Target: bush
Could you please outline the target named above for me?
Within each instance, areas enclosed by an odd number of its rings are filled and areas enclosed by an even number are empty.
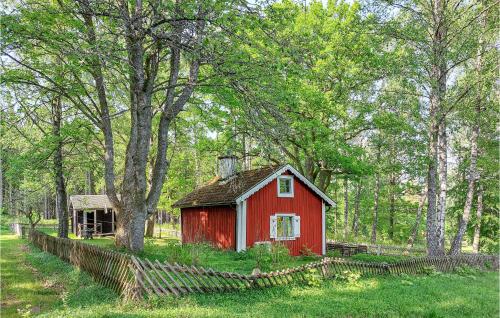
[[[328,251],[327,251],[326,255],[327,257],[338,258],[342,256],[339,250],[330,250]]]
[[[300,251],[299,253],[302,255],[302,259],[307,260],[313,261],[317,259],[318,259],[318,257],[310,248],[305,245],[304,245]]]
[[[356,283],[361,277],[361,273],[358,272],[346,271],[341,272],[343,273],[335,274],[335,279],[341,281],[349,283]]]
[[[272,262],[273,265],[283,264],[288,262],[291,260],[290,251],[284,244],[275,242],[271,244],[271,248],[270,250]]]
[[[480,246],[481,252],[489,254],[498,254],[500,251],[500,243],[497,239],[493,239],[486,237],[482,237],[480,242]]]
[[[291,259],[290,253],[288,248],[284,244],[275,242],[270,244],[258,244],[249,249],[247,255],[255,261],[255,268],[265,272],[270,271],[273,265],[279,265],[288,263]]]
[[[457,267],[454,270],[455,273],[462,276],[472,277],[478,273],[479,271],[479,269],[477,268],[465,265]]]
[[[166,246],[162,247],[162,254],[164,254],[164,258],[167,262],[172,263],[179,263],[189,265],[198,265],[203,252],[206,248],[204,244],[188,244],[182,245],[180,242],[168,242]]]
[[[436,266],[424,266],[419,272],[419,274],[422,274],[430,276],[436,275],[438,273],[435,267]]]
[[[306,282],[307,285],[311,287],[319,287],[321,284],[323,280],[323,278],[317,269],[308,269],[305,273],[304,275]]]
[[[351,259],[359,261],[367,262],[388,263],[394,263],[399,262],[399,261],[408,259],[408,257],[404,256],[395,256],[397,255],[391,256],[385,255],[363,254],[356,254],[351,257]]]
[[[259,245],[255,245],[248,250],[248,256],[250,256],[255,262],[255,268],[257,268],[262,271],[269,271],[271,267],[272,260],[269,246],[262,244],[257,244]]]

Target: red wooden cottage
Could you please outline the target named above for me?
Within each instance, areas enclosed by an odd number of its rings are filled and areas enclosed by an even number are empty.
[[[195,190],[177,202],[173,206],[181,209],[182,243],[208,241],[221,248],[243,251],[257,243],[280,241],[288,247],[292,255],[298,255],[306,248],[319,255],[324,255],[326,250],[325,208],[335,203],[311,182],[290,165],[272,166],[248,171],[236,172],[236,157],[229,156],[219,158],[219,175],[207,184]]]

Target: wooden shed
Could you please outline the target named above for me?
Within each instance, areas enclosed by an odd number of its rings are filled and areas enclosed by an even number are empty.
[[[320,255],[326,253],[326,226],[325,211],[328,206],[332,206],[334,202],[294,168],[287,164],[239,172],[235,172],[235,157],[221,157],[219,163],[219,175],[207,184],[193,191],[172,206],[181,208],[181,226],[183,243],[202,242],[210,242],[220,248],[242,251],[256,244],[271,242],[281,242],[289,248],[291,255],[299,255],[302,251],[309,250]]]
[[[93,230],[94,235],[102,236],[107,235],[114,235],[115,231],[116,216],[112,204],[106,195],[72,195],[70,198],[70,211],[72,211],[72,231],[76,236],[80,236],[88,229]]]

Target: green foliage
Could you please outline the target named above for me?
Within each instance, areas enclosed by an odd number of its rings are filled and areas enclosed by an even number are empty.
[[[323,277],[316,268],[312,268],[308,270],[304,273],[304,277],[307,285],[311,287],[320,287],[323,281]]]
[[[346,282],[350,284],[354,284],[358,282],[361,277],[361,273],[357,272],[348,271],[344,271],[341,273],[335,274],[335,279],[339,281]]]
[[[473,278],[480,273],[480,270],[477,268],[469,266],[464,265],[456,268],[455,268],[454,272],[459,275]]]
[[[272,242],[270,252],[273,265],[285,264],[289,263],[292,258],[290,254],[290,251],[286,245],[278,242]]]
[[[20,240],[8,235],[1,234],[0,239],[2,251],[1,257],[2,267],[2,302],[7,294],[23,300],[22,309],[26,309],[28,304],[34,305],[41,304],[41,317],[119,317],[125,315],[143,317],[220,317],[244,315],[250,317],[262,317],[343,316],[357,317],[376,316],[416,317],[425,316],[454,317],[496,317],[500,313],[497,303],[499,281],[497,272],[479,272],[475,278],[453,274],[447,276],[381,277],[360,278],[356,283],[339,284],[338,280],[324,280],[317,287],[288,286],[231,293],[193,295],[181,298],[163,297],[153,297],[143,302],[123,302],[115,295],[101,286],[96,285],[85,273],[79,273],[72,267],[53,256],[34,250],[25,250],[31,269],[25,268],[21,256],[13,257],[12,251],[19,251]],[[28,289],[16,287],[20,278],[25,279],[22,284],[30,283]],[[9,314],[10,305],[2,305],[2,314]],[[68,301],[65,305],[57,300],[61,296],[74,301]],[[283,304],[283,310],[277,311],[276,304]],[[72,275],[80,276],[80,280],[70,279]],[[8,275],[6,267],[10,267],[13,275]],[[24,276],[20,277],[13,274],[21,272]],[[58,284],[44,284],[45,280]],[[402,278],[412,283],[402,283]],[[63,291],[57,288],[64,285]],[[17,313],[14,306],[13,316]]]
[[[246,253],[249,257],[255,261],[255,268],[265,272],[270,271],[280,265],[289,264],[292,258],[289,253],[289,249],[283,244],[277,243],[270,244],[259,244],[252,247]]]
[[[367,254],[362,253],[351,256],[352,261],[353,260],[367,262],[388,263],[394,263],[405,260],[409,259],[409,257],[405,256],[380,255],[368,254]]]
[[[435,266],[424,266],[419,272],[424,275],[433,276],[437,275],[438,273]]]
[[[313,261],[318,259],[318,257],[310,248],[305,245],[304,245],[300,251],[301,258],[305,260],[309,260]]]
[[[434,59],[430,35],[434,20],[427,2],[376,1],[372,2],[331,1],[252,3],[252,11],[229,9],[224,1],[200,1],[216,14],[210,18],[210,37],[204,42],[203,63],[193,97],[169,128],[168,175],[157,207],[178,216],[180,211],[171,207],[173,203],[195,188],[211,180],[217,173],[217,156],[230,152],[247,161],[239,166],[244,169],[288,161],[338,203],[327,211],[327,232],[330,239],[357,242],[370,240],[374,206],[375,176],[379,174],[381,181],[376,243],[405,244],[414,224],[419,194],[423,191],[428,165],[429,95],[433,86],[428,70]],[[50,209],[53,205],[54,193],[51,155],[58,141],[63,141],[65,176],[68,194],[81,194],[88,190],[86,174],[92,171],[99,194],[104,190],[102,137],[99,121],[87,112],[99,114],[99,108],[92,103],[97,97],[92,78],[92,53],[99,51],[106,57],[102,69],[107,86],[115,139],[115,171],[118,181],[124,177],[125,153],[131,128],[131,118],[128,114],[129,95],[125,93],[130,71],[119,30],[121,25],[110,12],[95,20],[99,27],[96,47],[89,45],[83,20],[70,13],[80,3],[23,1],[13,3],[0,13],[3,61],[0,81],[6,88],[0,93],[5,105],[2,109],[0,141],[5,198],[1,212],[13,214],[22,209],[45,210],[45,195]],[[498,182],[498,95],[496,91],[498,52],[495,48],[497,14],[491,11],[495,6],[489,1],[446,3],[444,10],[450,27],[445,60],[450,69],[445,100],[449,139],[449,155],[456,163],[448,168],[447,241],[455,234],[465,201],[470,153],[471,126],[475,121],[475,104],[481,103],[478,169],[484,191],[484,211],[481,221],[475,216],[476,200],[464,243],[469,251],[476,223],[481,225],[480,252],[499,253]],[[60,138],[52,137],[50,100],[62,93],[64,119]],[[160,107],[165,99],[164,90],[158,89],[154,96],[153,127],[159,126]],[[173,258],[196,263],[202,259],[194,249]],[[168,80],[167,53],[163,58],[157,80],[164,83]],[[355,200],[359,207],[359,234],[351,233]],[[197,55],[193,52],[181,58],[181,78],[186,78],[188,62]],[[156,153],[157,136],[153,134],[147,168],[148,175]],[[417,230],[416,245],[425,241],[425,221]],[[182,9],[192,15],[197,1],[182,2]],[[343,222],[344,192],[347,192],[348,222]],[[482,56],[481,68],[477,69],[477,52]],[[159,29],[169,31],[172,25],[167,23]],[[154,45],[144,43],[145,50],[153,50]],[[361,187],[360,197],[356,198],[358,181]],[[168,4],[160,10],[173,11]],[[343,178],[350,182],[343,190]]]
[[[331,257],[335,258],[342,257],[341,252],[339,250],[331,251],[333,250],[328,250],[326,254],[327,257]]]

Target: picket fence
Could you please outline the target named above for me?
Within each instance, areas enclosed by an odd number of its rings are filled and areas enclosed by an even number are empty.
[[[29,238],[32,244],[44,251],[50,253],[90,274],[96,281],[122,295],[126,297],[138,297],[132,293],[136,292],[133,272],[131,268],[133,264],[131,255],[116,252],[93,245],[88,244],[77,240],[58,238],[32,229],[29,233]]]
[[[497,270],[499,266],[499,256],[485,255],[468,255],[437,257],[424,257],[412,258],[395,263],[375,263],[352,261],[341,258],[327,258],[304,265],[272,272],[247,275],[237,273],[216,271],[212,269],[199,266],[191,266],[138,258],[134,256],[113,251],[76,240],[57,238],[32,229],[29,236],[30,241],[41,250],[51,253],[89,273],[95,280],[108,287],[127,298],[140,298],[153,295],[162,296],[167,295],[180,296],[193,293],[209,293],[231,291],[287,285],[292,283],[301,284],[307,284],[313,276],[320,276],[326,279],[349,273],[358,273],[362,275],[413,274],[421,273],[432,267],[441,272],[454,271],[457,267],[466,265],[480,268],[484,270]]]
[[[342,256],[351,256],[360,253],[366,253],[380,255],[407,255],[418,256],[426,254],[426,250],[421,248],[413,248],[409,249],[400,246],[378,245],[362,243],[358,244],[354,243],[327,241],[327,251],[339,251]]]
[[[414,258],[394,263],[374,263],[350,261],[340,258],[324,258],[320,261],[311,263],[305,265],[272,272],[253,275],[245,275],[227,272],[219,272],[209,268],[176,264],[162,263],[157,260],[153,262],[132,257],[136,270],[136,281],[142,292],[148,295],[173,295],[177,296],[197,292],[201,293],[230,291],[246,289],[271,287],[296,283],[301,284],[308,283],[313,275],[319,275],[326,279],[349,273],[358,273],[364,276],[370,275],[399,274],[418,274],[432,268],[442,272],[450,272],[461,266],[467,265],[485,270],[498,269],[498,257],[486,255],[461,255],[459,256],[431,257]]]

